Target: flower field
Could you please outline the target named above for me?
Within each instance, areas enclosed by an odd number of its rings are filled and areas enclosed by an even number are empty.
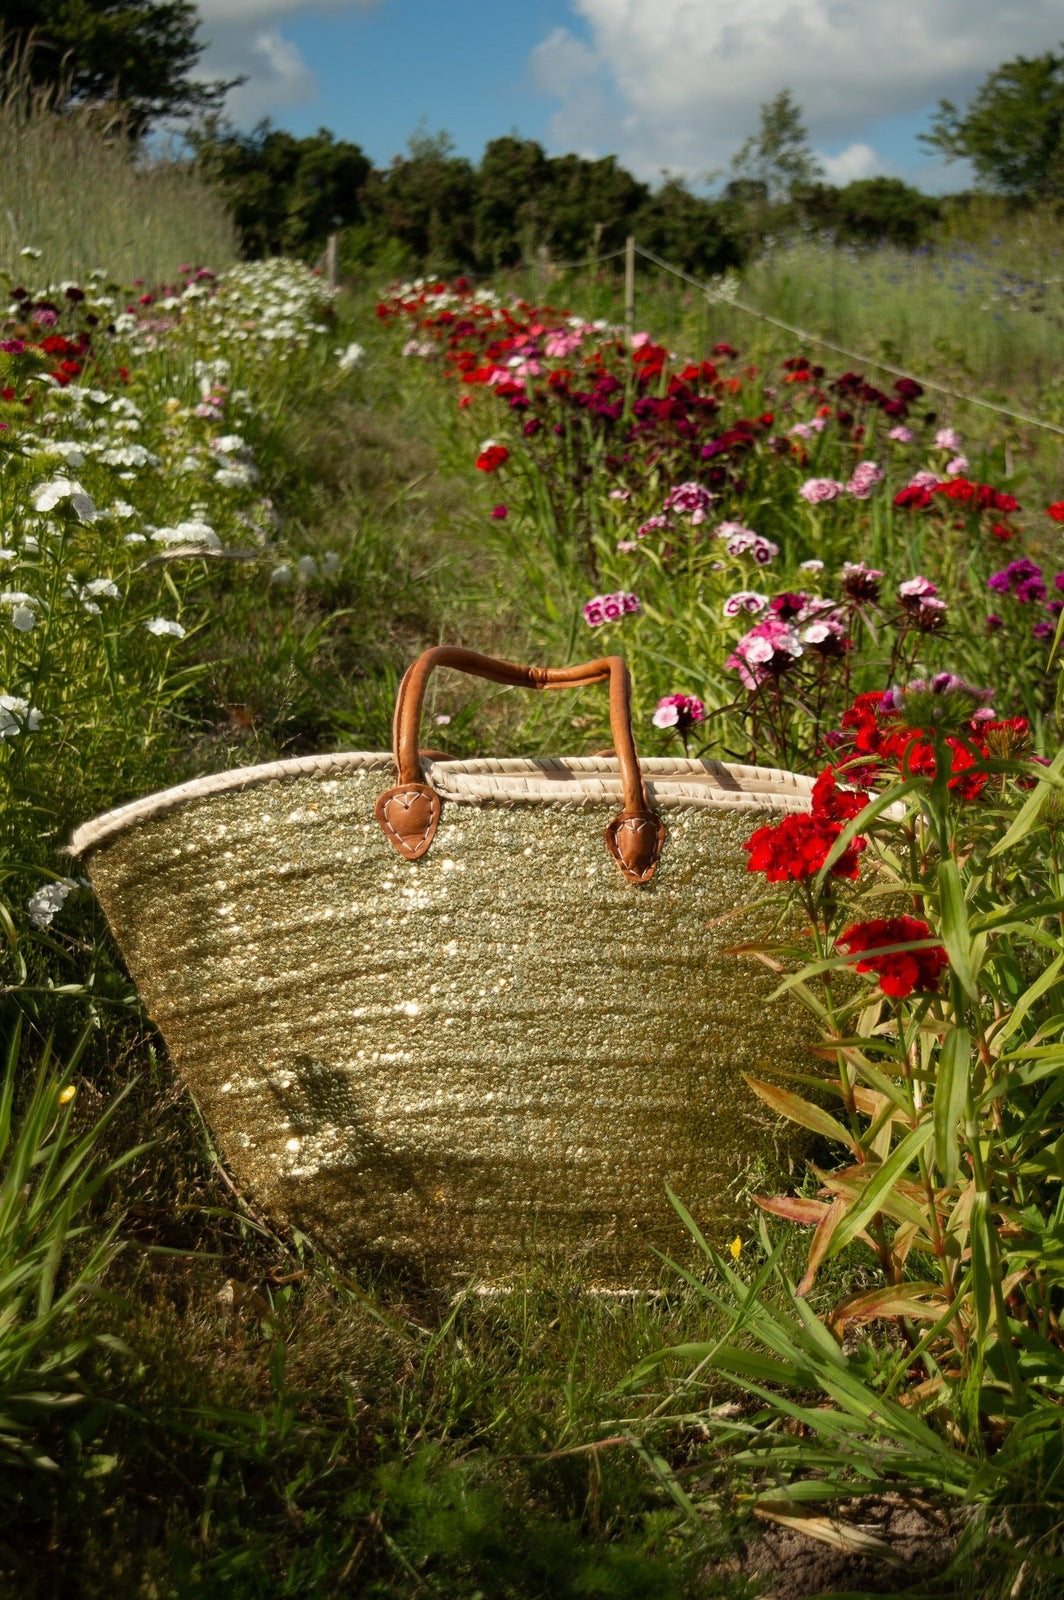
[[[27,250],[0,323],[0,814],[3,820],[1,1012],[9,1045],[0,1117],[0,1469],[26,1529],[24,1550],[0,1536],[0,1575],[15,1593],[62,1593],[54,1552],[77,1553],[90,1595],[747,1595],[759,1592],[747,1558],[767,1521],[800,1517],[818,1535],[838,1500],[846,1560],[868,1554],[848,1504],[857,1496],[917,1495],[936,1507],[958,1561],[931,1594],[1054,1594],[1064,1344],[1059,1263],[1064,872],[1058,706],[1064,483],[1047,495],[998,436],[963,432],[914,381],[831,370],[799,348],[767,366],[731,342],[683,353],[574,311],[427,279],[389,290],[375,306],[329,295],[306,267],[274,261],[215,274],[190,262],[159,284],[40,280]],[[279,1238],[230,1191],[194,1109],[175,1087],[86,886],[61,850],[76,822],[187,776],[289,752],[385,746],[398,675],[420,647],[442,638],[553,666],[617,652],[632,666],[638,747],[814,773],[812,812],[751,830],[746,852],[779,936],[735,956],[779,972],[781,1004],[809,1009],[822,1041],[800,1081],[751,1081],[750,1093],[818,1139],[812,1169],[755,1174],[744,1233],[685,1284],[666,1266],[660,1300],[588,1303],[578,1284],[530,1278],[510,1296],[439,1303],[403,1284],[340,1275],[301,1238]],[[590,750],[606,741],[599,711],[447,687],[430,707],[455,753]]]

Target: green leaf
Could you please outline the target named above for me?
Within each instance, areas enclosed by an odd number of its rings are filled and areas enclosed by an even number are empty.
[[[1050,766],[1044,770],[1041,777],[1005,834],[990,851],[990,858],[998,856],[1014,848],[1035,822],[1045,800],[1052,789],[1058,789],[1064,786],[1064,748],[1062,748]]]
[[[956,1181],[959,1164],[959,1131],[967,1102],[971,1048],[971,1036],[966,1028],[951,1028],[943,1040],[938,1061],[933,1110],[935,1160],[945,1183],[950,1186]]]
[[[909,1133],[863,1187],[861,1197],[836,1231],[829,1250],[829,1257],[837,1256],[864,1227],[878,1209],[898,1178],[902,1176],[933,1136],[933,1127],[929,1118]]]
[[[938,879],[942,936],[952,970],[972,1000],[979,998],[973,959],[974,954],[967,915],[967,909],[957,863],[951,856],[939,862]]]

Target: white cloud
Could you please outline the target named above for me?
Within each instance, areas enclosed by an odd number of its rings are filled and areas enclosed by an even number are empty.
[[[226,79],[244,77],[247,81],[229,93],[225,103],[225,113],[237,126],[247,127],[281,109],[313,102],[317,92],[316,77],[297,46],[280,31],[282,24],[300,12],[345,10],[363,13],[376,9],[384,0],[199,0],[200,38],[207,43],[195,74],[202,79]]]
[[[534,52],[531,65],[535,81],[561,101],[550,128],[553,147],[616,150],[624,162],[646,176],[665,166],[691,175],[726,166],[739,145],[757,126],[759,104],[788,87],[802,108],[813,145],[823,147],[850,140],[851,149],[833,160],[857,163],[860,138],[874,120],[914,114],[942,96],[963,101],[992,67],[1016,55],[1054,49],[1061,30],[1059,0],[811,0],[645,0],[572,0],[573,11],[586,23],[591,45],[559,27]]]
[[[885,173],[889,165],[880,158],[872,147],[862,142],[854,142],[834,156],[821,155],[819,159],[829,182],[839,185],[844,185],[854,180]]]

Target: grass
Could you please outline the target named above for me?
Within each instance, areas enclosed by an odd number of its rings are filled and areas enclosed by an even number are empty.
[[[0,165],[4,173],[3,201],[0,205],[0,265],[14,284],[26,277],[82,282],[94,269],[102,269],[124,284],[167,282],[180,263],[187,261],[223,269],[237,258],[236,232],[219,196],[176,157],[146,155],[129,141],[120,121],[102,119],[99,111],[89,108],[58,117],[47,92],[32,89],[21,70],[19,58],[0,31]]]

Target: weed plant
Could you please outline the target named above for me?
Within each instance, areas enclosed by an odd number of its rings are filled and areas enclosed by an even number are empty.
[[[57,114],[54,94],[31,85],[18,52],[0,31],[0,167],[4,174],[3,201],[0,205],[0,264],[13,281],[83,281],[92,270],[103,268],[123,284],[159,283],[183,261],[223,268],[237,258],[236,232],[220,197],[195,174],[188,162],[163,154],[149,154],[130,139],[120,119],[93,106]]]

